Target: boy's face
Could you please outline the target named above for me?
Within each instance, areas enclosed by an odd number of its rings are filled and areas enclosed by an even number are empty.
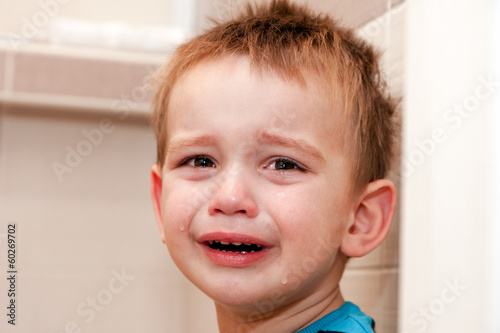
[[[279,307],[324,288],[331,289],[336,287],[341,271],[333,269],[338,251],[356,206],[352,199],[351,163],[338,139],[344,126],[343,109],[332,103],[316,77],[307,77],[307,89],[292,81],[284,81],[270,74],[261,74],[252,70],[246,57],[234,56],[197,65],[180,79],[172,91],[167,119],[167,153],[162,175],[161,207],[164,237],[172,258],[183,273],[197,286],[218,303],[226,306],[243,309],[262,300],[274,299],[274,306]]]

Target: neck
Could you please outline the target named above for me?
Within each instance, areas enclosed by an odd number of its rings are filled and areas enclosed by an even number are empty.
[[[342,306],[345,302],[339,288],[339,283],[346,261],[343,255],[336,261],[330,275],[325,279],[326,283],[322,283],[311,293],[299,299],[288,302],[283,306],[266,313],[262,309],[241,310],[232,308],[216,303],[217,316],[220,333],[245,332],[266,332],[287,333],[297,331],[311,324],[331,312]]]

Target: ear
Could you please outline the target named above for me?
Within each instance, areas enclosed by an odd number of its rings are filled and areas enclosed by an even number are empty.
[[[151,167],[151,179],[150,190],[152,198],[157,224],[162,236],[162,242],[165,243],[164,229],[161,208],[162,186],[161,167],[156,164]]]
[[[396,191],[394,185],[391,181],[385,179],[382,179],[369,183],[360,196],[360,202],[356,209],[353,220],[342,242],[340,249],[344,254],[350,257],[360,257],[366,255],[382,243],[390,228],[394,214],[396,205]]]

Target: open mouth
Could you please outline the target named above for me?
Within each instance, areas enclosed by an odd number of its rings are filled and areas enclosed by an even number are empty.
[[[228,252],[240,254],[244,254],[262,251],[264,246],[257,244],[235,242],[217,241],[209,241],[205,243],[212,249],[223,252]]]

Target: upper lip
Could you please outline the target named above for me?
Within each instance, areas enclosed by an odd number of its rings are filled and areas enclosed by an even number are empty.
[[[271,245],[270,243],[257,237],[255,237],[250,235],[235,233],[214,232],[210,233],[204,234],[196,240],[200,243],[205,243],[211,241],[221,241],[231,243],[255,244],[264,247],[270,247]]]

